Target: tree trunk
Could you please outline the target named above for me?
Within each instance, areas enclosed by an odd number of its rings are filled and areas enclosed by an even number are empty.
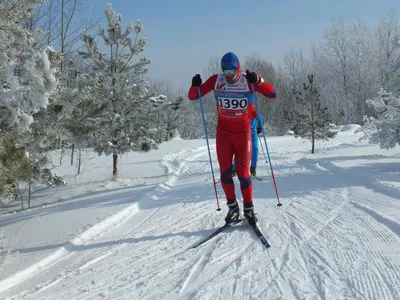
[[[82,157],[81,150],[79,150],[78,161],[78,169],[77,174],[80,175],[81,169],[81,159]]]
[[[64,152],[65,150],[63,145],[61,148],[60,162],[60,166],[62,165],[62,161],[64,154]]]
[[[113,178],[116,179],[117,177],[118,169],[117,165],[118,167],[118,154],[115,154],[114,152],[113,157]]]
[[[115,179],[117,178],[118,170],[118,154],[114,153],[113,156],[113,179]],[[115,88],[116,81],[115,76],[112,80],[112,87],[115,92]],[[111,68],[111,72],[115,74],[117,70],[116,69],[116,65],[112,65]],[[113,59],[113,48],[111,44],[111,56]],[[117,145],[117,141],[113,141],[113,145]],[[114,108],[114,113],[117,113],[115,109]],[[117,47],[117,52],[118,50],[118,45]],[[116,55],[117,57],[117,54]]]
[[[21,204],[22,212],[24,210],[24,206],[22,193],[21,195],[20,193]]]
[[[314,107],[316,99],[315,100],[315,95],[311,94],[311,126],[312,126],[311,130],[312,130],[311,134],[311,138],[312,146],[311,153],[314,154],[315,146],[315,117],[314,113],[315,113]],[[313,93],[313,87],[311,84],[310,89],[311,93]]]
[[[71,166],[73,166],[74,162],[74,152],[75,146],[76,145],[72,144],[71,151]]]
[[[311,153],[314,154],[315,148],[315,138],[313,133],[312,136],[312,146]]]
[[[28,197],[28,209],[32,208],[31,207],[31,202],[32,188],[32,184],[33,183],[29,182]]]
[[[65,4],[65,0],[62,0],[61,3],[61,26],[60,33],[61,49],[60,54],[61,52],[62,58],[60,65],[60,70],[61,74],[63,72],[64,60],[65,45],[64,22],[64,14]]]

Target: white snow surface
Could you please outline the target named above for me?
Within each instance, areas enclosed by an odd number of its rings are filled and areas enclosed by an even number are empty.
[[[69,182],[64,188],[38,190],[33,201],[35,208],[20,212],[11,207],[0,216],[2,251],[0,255],[0,299],[259,299],[400,299],[400,149],[382,150],[378,146],[359,141],[360,135],[350,126],[331,141],[317,143],[315,155],[310,154],[311,142],[289,136],[267,138],[282,207],[278,207],[270,170],[260,147],[257,173],[264,181],[254,180],[254,204],[259,220],[259,227],[272,246],[267,250],[245,222],[221,234],[194,250],[191,246],[223,224],[227,209],[221,186],[216,184],[222,210],[218,212],[207,148],[205,140],[172,140],[161,145],[159,150],[143,153],[131,153],[120,157],[120,178],[116,181],[110,180],[112,158],[84,152],[82,175],[76,176],[76,167],[68,164],[70,157],[65,156],[63,164],[56,171]],[[214,140],[209,140],[215,176],[220,180]],[[241,199],[238,181],[235,177],[237,196]],[[59,153],[54,153],[54,162],[60,161]]]

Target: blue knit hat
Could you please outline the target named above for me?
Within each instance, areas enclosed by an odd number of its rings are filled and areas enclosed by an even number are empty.
[[[233,53],[232,52],[228,52],[222,57],[221,62],[221,68],[224,69],[236,69],[240,66],[238,57]]]

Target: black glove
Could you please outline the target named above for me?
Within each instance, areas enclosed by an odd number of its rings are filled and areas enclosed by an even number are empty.
[[[202,80],[199,74],[196,74],[192,79],[192,86],[198,87],[202,84]]]
[[[251,83],[257,83],[259,79],[259,78],[255,72],[251,72],[248,70],[246,70],[246,79]]]
[[[257,134],[260,134],[262,132],[262,128],[261,127],[257,127],[256,131],[257,129]]]

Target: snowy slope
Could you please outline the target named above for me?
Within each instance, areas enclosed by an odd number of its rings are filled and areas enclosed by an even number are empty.
[[[260,150],[258,173],[264,180],[254,182],[254,200],[259,219],[259,227],[264,232],[272,247],[266,250],[246,224],[239,225],[195,249],[189,249],[193,244],[222,224],[226,211],[222,188],[217,185],[222,211],[218,212],[210,171],[209,159],[205,141],[175,141],[166,143],[160,151],[142,156],[142,164],[151,155],[155,156],[151,167],[135,162],[149,175],[151,184],[147,184],[134,174],[124,176],[124,184],[104,181],[104,175],[95,182],[97,172],[92,173],[89,181],[99,188],[85,198],[74,196],[73,205],[68,201],[0,218],[5,235],[17,232],[19,240],[5,258],[0,268],[0,297],[9,299],[400,299],[400,172],[399,149],[384,151],[375,146],[358,142],[358,136],[350,130],[344,130],[332,141],[317,144],[317,154],[311,156],[309,142],[289,136],[267,138],[283,207],[278,207],[268,167]],[[34,233],[35,239],[29,237],[37,222],[26,228],[23,222],[34,222],[39,215],[46,234]],[[219,172],[215,154],[215,146],[212,140],[211,145],[215,174]],[[88,227],[79,226],[85,217],[92,220]],[[107,215],[97,203],[105,203],[109,210]],[[69,240],[64,233],[61,243],[56,235],[69,231]],[[237,193],[240,197],[238,184],[235,180]],[[63,209],[69,204],[71,209]]]

